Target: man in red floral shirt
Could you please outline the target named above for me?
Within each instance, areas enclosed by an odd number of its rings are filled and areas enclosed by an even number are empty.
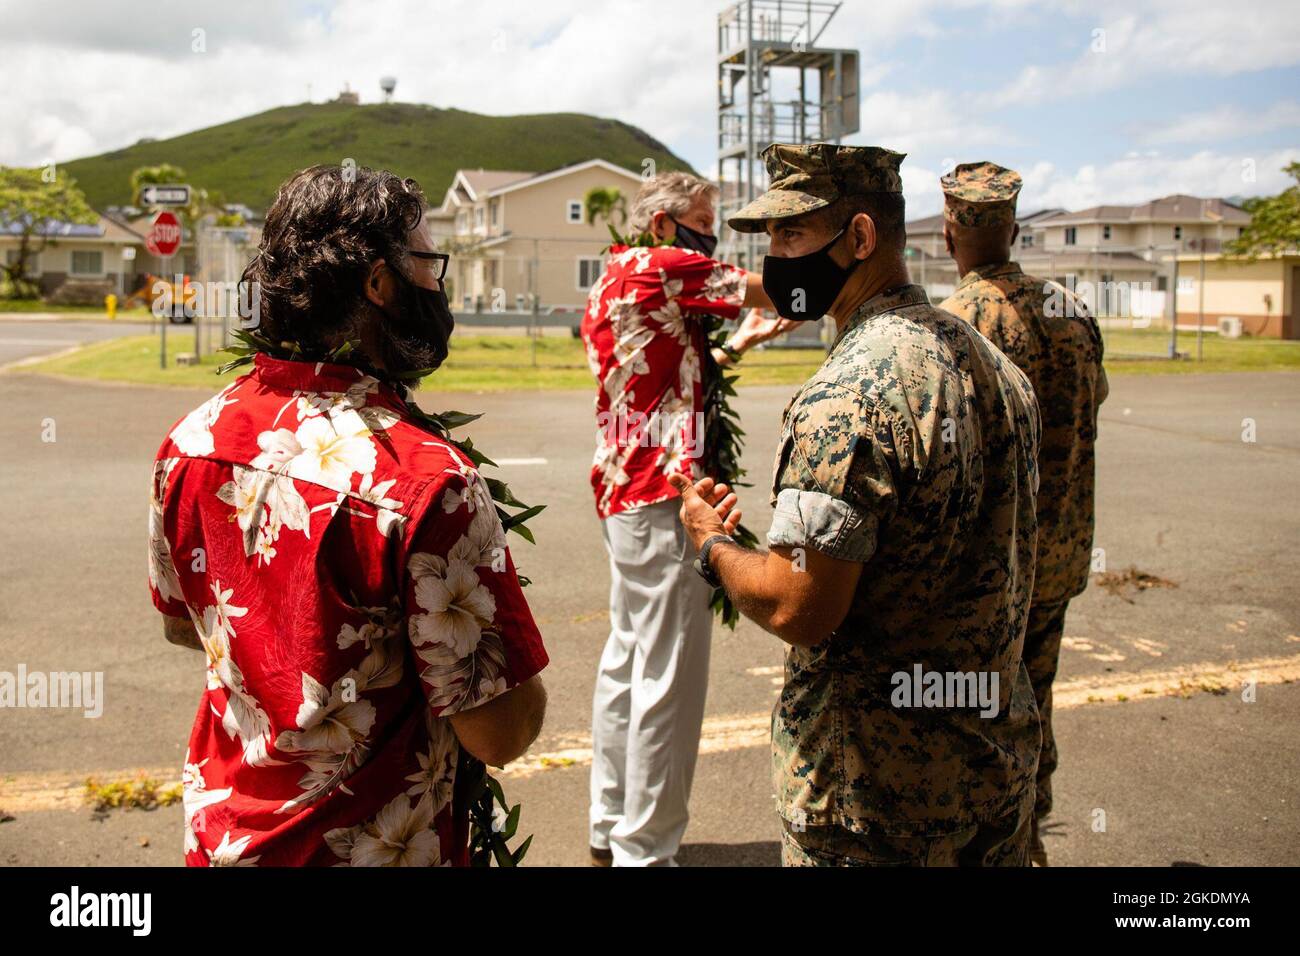
[[[385,172],[314,166],[286,182],[269,212],[259,253],[247,271],[262,317],[257,334],[269,343],[297,343],[293,361],[258,352],[252,370],[182,419],[165,439],[155,462],[150,517],[150,588],[169,640],[207,653],[206,681],[184,765],[185,860],[189,865],[462,865],[467,862],[468,808],[457,779],[520,756],[540,730],[546,698],[538,675],[548,658],[524,597],[489,490],[468,457],[414,413],[398,380],[443,361],[453,321],[441,285],[447,258],[434,250],[418,185]]]
[[[693,571],[694,552],[684,535],[669,474],[702,478],[707,468],[704,398],[709,376],[738,360],[745,350],[794,326],[752,311],[721,350],[710,350],[706,325],[709,318],[737,319],[742,307],[771,308],[759,276],[713,259],[715,185],[678,171],[647,179],[633,202],[628,225],[631,236],[647,234],[672,245],[612,246],[605,272],[591,289],[582,327],[590,367],[600,383],[597,399],[597,448],[591,478],[611,567],[611,631],[599,667],[593,705],[593,759],[589,834],[593,863],[624,865],[671,865],[688,821],[687,807],[704,708],[711,632],[710,587]]]

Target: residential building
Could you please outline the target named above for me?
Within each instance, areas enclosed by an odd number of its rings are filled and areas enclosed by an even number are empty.
[[[1281,254],[1267,255],[1251,260],[1208,251],[1203,258],[1199,252],[1179,254],[1176,293],[1179,330],[1194,329],[1199,325],[1216,332],[1300,340],[1300,249]]]
[[[31,249],[40,251],[29,255],[26,268],[27,276],[38,283],[42,296],[51,296],[70,281],[100,294],[128,292],[138,268],[137,261],[143,250],[143,238],[124,224],[101,215],[94,224],[56,223],[49,227],[47,244],[45,236],[34,237],[28,244]],[[17,224],[0,224],[0,253],[8,266],[16,262],[19,254],[21,230]]]
[[[532,293],[536,293],[542,310],[582,312],[589,289],[603,270],[604,251],[611,242],[606,224],[587,222],[584,196],[595,187],[620,190],[629,204],[642,183],[640,175],[598,158],[541,173],[493,170],[459,170],[439,207],[428,212],[436,233],[447,237],[453,254],[448,279],[449,295],[458,312],[530,311]]]
[[[1051,279],[1082,293],[1100,317],[1168,323],[1174,307],[1175,258],[1199,250],[1216,253],[1228,242],[1238,237],[1251,220],[1248,213],[1226,200],[1177,194],[1136,205],[1103,205],[1077,211],[1047,209],[1017,217],[1020,230],[1014,255],[1027,272]],[[944,255],[942,214],[908,223],[908,242],[933,255]],[[1181,323],[1185,321],[1184,299],[1180,294],[1177,303]]]

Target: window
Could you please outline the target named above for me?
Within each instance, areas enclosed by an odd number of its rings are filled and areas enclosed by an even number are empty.
[[[73,251],[71,255],[71,265],[70,274],[75,275],[103,275],[103,255],[101,251]]]
[[[1077,227],[1066,227],[1064,233],[1064,245],[1075,245],[1077,238]]]
[[[500,222],[500,202],[497,198],[490,201],[490,220],[491,224],[494,228],[498,226]]]
[[[577,200],[568,200],[566,209],[567,221],[570,224],[581,224],[583,221],[583,207],[581,201]]]
[[[600,258],[581,258],[577,260],[578,271],[577,288],[581,291],[588,291],[595,283],[603,271],[604,260]]]
[[[1020,240],[1020,244],[1022,248],[1031,248],[1034,244],[1034,237],[1032,233],[1026,233],[1021,233]]]
[[[1103,225],[1102,230],[1102,240],[1111,240],[1111,225]]]
[[[483,228],[485,221],[485,211],[483,206],[477,206],[474,211],[474,218],[475,228],[479,229]]]
[[[1182,227],[1176,224],[1173,228],[1173,238],[1177,241],[1182,239]]]
[[[1179,276],[1177,284],[1177,292],[1181,294],[1186,294],[1194,292],[1196,288],[1195,278]]]

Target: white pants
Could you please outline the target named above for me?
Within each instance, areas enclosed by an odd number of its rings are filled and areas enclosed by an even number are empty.
[[[602,522],[611,571],[610,634],[599,665],[593,704],[593,756],[591,782],[590,842],[593,847],[611,849],[615,866],[672,865],[688,820],[688,803],[698,749],[706,695],[712,620],[709,585],[692,569],[695,553],[678,518],[680,504],[676,499],[610,516]]]

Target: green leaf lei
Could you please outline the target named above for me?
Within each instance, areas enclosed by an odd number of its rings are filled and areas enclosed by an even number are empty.
[[[704,382],[705,447],[708,457],[706,471],[716,482],[729,484],[732,488],[750,487],[752,483],[741,481],[747,472],[740,464],[744,432],[739,425],[739,418],[729,400],[736,396],[734,384],[740,375],[725,373],[712,356],[712,349],[721,349],[727,338],[725,320],[717,316],[708,316],[705,320],[705,331],[709,347],[701,358],[702,377]],[[734,631],[741,614],[724,589],[720,587],[713,590],[709,604],[723,624]],[[635,237],[622,237],[613,226],[606,223],[615,244],[631,247],[656,247],[672,245],[672,241],[659,240],[646,231]],[[731,535],[742,547],[757,549],[759,541],[751,530],[741,523]]]
[[[513,852],[507,843],[517,832],[521,805],[508,806],[500,783],[488,773],[484,764],[463,751],[455,785],[469,807],[470,823],[469,845],[471,866],[518,866],[532,843],[531,835]],[[219,375],[253,364],[255,353],[263,353],[275,358],[296,361],[339,362],[355,350],[355,342],[345,342],[322,358],[311,357],[297,342],[274,343],[250,330],[240,329],[232,333],[242,344],[223,349],[237,357],[216,370]],[[452,439],[450,432],[476,420],[482,415],[449,410],[436,414],[425,412],[406,396],[403,389],[399,394],[406,412],[424,428],[458,449],[470,459],[476,468],[497,467],[495,462],[474,447],[470,439]],[[545,505],[528,506],[515,497],[505,482],[494,478],[484,479],[503,527],[535,544],[534,536],[525,523],[545,509]],[[433,373],[434,369],[423,369],[392,377],[402,382],[421,379]],[[506,814],[504,824],[495,824],[495,807],[498,803]],[[520,585],[525,588],[530,582],[527,577],[517,574]],[[505,507],[523,509],[510,514]]]

